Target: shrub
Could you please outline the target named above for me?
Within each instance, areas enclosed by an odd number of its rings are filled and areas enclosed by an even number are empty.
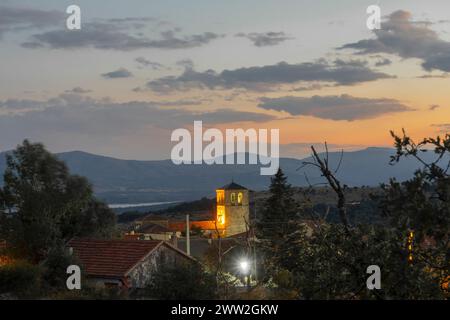
[[[23,261],[17,261],[11,264],[0,267],[0,293],[12,293],[19,297],[30,298],[34,296],[39,292],[40,286],[40,272],[39,267],[35,266]]]
[[[215,299],[215,289],[216,285],[214,276],[204,271],[201,265],[197,263],[191,263],[189,264],[183,264],[176,266],[166,266],[161,268],[153,275],[151,283],[146,289],[146,293],[152,298],[163,300],[200,300]]]

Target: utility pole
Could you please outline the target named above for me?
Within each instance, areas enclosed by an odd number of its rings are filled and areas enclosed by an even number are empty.
[[[190,257],[190,223],[189,214],[187,214],[186,217],[186,252]]]
[[[257,214],[257,207],[256,199],[254,199],[254,216],[252,232],[253,250],[252,249],[253,259],[254,277],[256,284],[258,280],[257,273],[257,264],[256,245],[256,234]]]

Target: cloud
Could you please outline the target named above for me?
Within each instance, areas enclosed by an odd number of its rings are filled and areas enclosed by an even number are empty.
[[[147,103],[157,106],[162,107],[186,106],[191,106],[200,105],[205,101],[209,99],[181,99],[179,100],[172,100],[152,101],[147,101]]]
[[[265,122],[276,119],[276,117],[269,115],[260,113],[240,111],[236,111],[228,109],[223,108],[221,109],[217,109],[211,112],[198,113],[199,119],[200,119],[207,123],[222,123],[245,122]]]
[[[232,70],[225,70],[219,73],[212,70],[208,70],[203,72],[198,72],[192,69],[187,69],[179,76],[168,76],[153,80],[147,83],[147,87],[158,92],[168,92],[176,90],[183,91],[194,89],[223,89],[244,88],[250,90],[260,91],[273,89],[284,84],[292,84],[302,81],[314,81],[329,82],[338,85],[351,85],[363,82],[372,81],[379,79],[392,78],[389,74],[373,71],[368,67],[366,62],[355,60],[349,61],[337,60],[332,63],[323,60],[319,60],[311,63],[290,64],[283,62],[273,65],[249,67]]]
[[[427,74],[419,76],[417,78],[425,79],[429,79],[433,78],[442,79],[449,78],[450,76],[449,74],[434,75],[430,74]]]
[[[0,150],[8,150],[13,148],[25,138],[35,141],[41,141],[52,151],[84,150],[92,153],[108,155],[128,159],[167,159],[174,144],[170,142],[171,132],[175,129],[184,127],[188,128],[192,126],[194,120],[203,120],[205,128],[230,121],[225,127],[230,128],[239,126],[238,122],[262,122],[274,119],[272,115],[264,115],[259,112],[242,112],[231,109],[221,109],[205,111],[191,111],[181,107],[170,109],[161,106],[151,101],[131,101],[120,103],[107,98],[103,99],[94,99],[84,95],[65,94],[45,100],[7,101],[0,100],[0,106],[7,105],[16,109],[8,110],[0,108]]]
[[[390,65],[392,64],[392,61],[390,59],[384,58],[382,58],[380,59],[375,62],[375,66],[378,67]]]
[[[40,29],[52,26],[63,25],[64,19],[64,14],[59,11],[47,11],[29,8],[0,6],[0,38],[4,33],[9,32],[19,31],[27,29]]]
[[[177,65],[185,69],[193,69],[194,67],[194,62],[190,59],[183,59],[178,61],[177,60],[176,65]]]
[[[0,136],[6,137],[20,133],[26,136],[40,131],[55,134],[59,132],[78,134],[109,135],[117,136],[149,127],[167,128],[172,129],[192,124],[194,120],[202,120],[207,124],[217,124],[233,122],[262,122],[275,119],[275,117],[257,112],[244,112],[236,110],[220,108],[216,110],[200,111],[194,111],[183,109],[169,109],[160,107],[169,103],[149,101],[130,101],[121,103],[112,101],[106,98],[99,99],[73,94],[64,94],[45,100],[11,100],[0,101],[0,110],[10,112],[0,114]],[[178,104],[170,102],[173,106]]]
[[[259,33],[253,32],[255,33],[240,33],[236,34],[236,37],[241,37],[246,38],[253,42],[254,45],[258,47],[270,46],[274,46],[279,44],[287,40],[293,39],[294,38],[288,36],[283,32],[273,32]]]
[[[318,83],[315,83],[311,84],[298,87],[296,87],[289,91],[298,92],[307,91],[320,90],[325,87],[330,87],[330,85],[323,85]]]
[[[345,120],[349,121],[375,118],[389,113],[410,111],[414,110],[396,100],[383,98],[376,99],[355,97],[348,95],[341,95],[339,96],[323,96],[301,97],[288,96],[277,98],[260,98],[260,103],[258,107],[268,110],[283,111],[295,116],[299,115],[308,116],[312,116],[317,118],[335,120]]]
[[[132,77],[133,75],[131,72],[124,68],[120,68],[120,69],[102,74],[102,78],[103,77],[107,79],[126,78]]]
[[[425,70],[429,71],[433,70],[450,71],[450,42],[440,39],[435,31],[429,28],[430,23],[423,23],[411,20],[411,14],[406,11],[399,10],[394,12],[388,16],[387,20],[382,23],[380,30],[374,30],[375,39],[366,39],[353,43],[347,44],[338,49],[352,49],[356,50],[358,54],[363,54],[384,53],[395,54],[403,58],[416,58],[422,60],[422,66]]]
[[[440,105],[434,104],[429,106],[429,110],[432,111],[436,109],[440,108]]]
[[[105,21],[109,23],[125,25],[128,25],[136,29],[141,29],[147,26],[149,24],[147,23],[152,23],[159,22],[159,19],[152,17],[127,17],[123,18],[114,18],[106,19]]]
[[[67,90],[65,90],[65,93],[74,94],[84,94],[92,92],[92,90],[84,89],[80,87],[74,87],[74,88]]]
[[[163,68],[164,66],[161,64],[160,63],[151,61],[143,57],[137,57],[135,60],[139,65],[141,68],[146,67],[148,67],[152,69],[153,70],[159,70]]]
[[[42,105],[41,105],[34,100],[24,99],[9,99],[1,101],[0,102],[0,111],[15,112],[30,110],[42,109]],[[51,101],[47,101],[47,104],[49,105],[53,102]]]
[[[85,22],[80,30],[73,32],[64,29],[58,30],[53,30],[33,35],[30,40],[21,45],[27,48],[32,48],[49,47],[55,49],[63,49],[92,48],[110,50],[128,51],[132,50],[153,48],[160,49],[184,49],[197,47],[205,45],[212,41],[222,36],[212,32],[206,32],[199,34],[181,36],[177,34],[180,29],[171,30],[167,30],[160,32],[159,39],[151,39],[145,36],[141,33],[136,34],[136,29],[143,28],[146,21],[142,19],[136,26],[136,22],[130,24],[131,18],[116,21],[112,20],[89,22]]]
[[[440,124],[433,124],[430,126],[435,127],[436,127],[440,133],[450,133],[450,123],[444,123]]]
[[[142,88],[140,87],[135,87],[130,90],[137,93],[138,93],[146,91]]]

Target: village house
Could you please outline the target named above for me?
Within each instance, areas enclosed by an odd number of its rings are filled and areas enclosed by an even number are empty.
[[[195,259],[187,255],[167,242],[159,240],[128,240],[124,239],[116,240],[100,240],[94,239],[74,238],[68,244],[69,250],[79,259],[82,271],[87,278],[90,285],[98,287],[143,288],[148,285],[154,272],[168,265],[174,266],[186,263],[194,263]]]
[[[181,232],[175,232],[170,229],[163,224],[159,223],[154,223],[150,222],[140,226],[136,225],[135,229],[125,234],[124,237],[125,239],[146,240],[158,240],[169,241],[176,245],[177,238],[181,237]]]

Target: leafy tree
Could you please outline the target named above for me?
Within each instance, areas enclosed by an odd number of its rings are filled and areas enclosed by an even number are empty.
[[[67,273],[66,272],[68,265],[81,265],[81,263],[75,256],[70,254],[68,250],[62,245],[60,245],[51,249],[46,259],[42,265],[42,277],[46,285],[46,290],[51,291],[59,291],[66,288]]]
[[[434,281],[432,275],[425,270],[423,265],[411,265],[408,261],[408,253],[405,246],[404,235],[392,229],[378,225],[359,225],[352,228],[349,234],[342,224],[321,225],[311,236],[299,239],[298,247],[300,252],[298,265],[292,270],[299,296],[305,299],[431,299],[442,298],[438,282]],[[366,270],[369,265],[378,265],[381,270],[381,290],[368,290],[366,286],[367,275]]]
[[[450,274],[450,176],[449,172],[450,166],[450,135],[446,133],[445,137],[427,138],[417,144],[403,131],[403,135],[399,136],[392,132],[391,133],[395,141],[396,153],[390,160],[393,164],[405,157],[412,157],[416,159],[423,165],[422,169],[417,171],[411,179],[401,183],[392,179],[388,185],[382,186],[384,193],[380,200],[380,204],[383,214],[389,219],[390,223],[399,232],[405,236],[409,233],[413,235],[412,262],[415,266],[422,266],[432,277],[434,282],[439,282]],[[420,155],[427,152],[433,152],[437,156],[433,162],[425,162]]]
[[[47,151],[43,145],[39,143],[33,144],[26,140],[20,145],[11,154],[7,155],[7,167],[4,174],[4,186],[0,191],[0,238],[6,239],[10,247],[14,249],[15,253],[28,258],[35,263],[44,260],[52,249],[65,242],[74,236],[103,235],[115,225],[115,214],[94,198],[92,188],[85,178],[75,175],[71,175],[66,165],[55,156]]]
[[[436,299],[445,297],[439,283],[449,274],[449,217],[450,180],[447,174],[450,163],[448,156],[450,145],[450,135],[443,139],[426,139],[416,145],[405,133],[402,138],[393,134],[397,151],[391,161],[395,162],[406,156],[416,157],[423,165],[423,169],[417,171],[411,179],[402,183],[393,180],[387,185],[382,186],[382,193],[374,197],[380,208],[378,214],[382,216],[381,223],[375,224],[350,224],[346,216],[345,188],[339,188],[340,183],[335,175],[336,171],[329,169],[327,158],[323,159],[313,150],[314,163],[336,193],[341,221],[337,223],[326,223],[313,209],[310,213],[311,229],[309,236],[300,227],[296,234],[295,241],[291,242],[290,254],[299,262],[288,269],[294,280],[289,282],[289,286],[296,288],[300,298],[311,299]],[[367,269],[368,265],[378,265],[381,270],[382,290],[370,290],[366,289]],[[432,144],[438,159],[432,163],[426,163],[420,157],[420,152],[430,152],[426,146]],[[414,236],[412,249],[408,247],[408,237],[412,231]]]

